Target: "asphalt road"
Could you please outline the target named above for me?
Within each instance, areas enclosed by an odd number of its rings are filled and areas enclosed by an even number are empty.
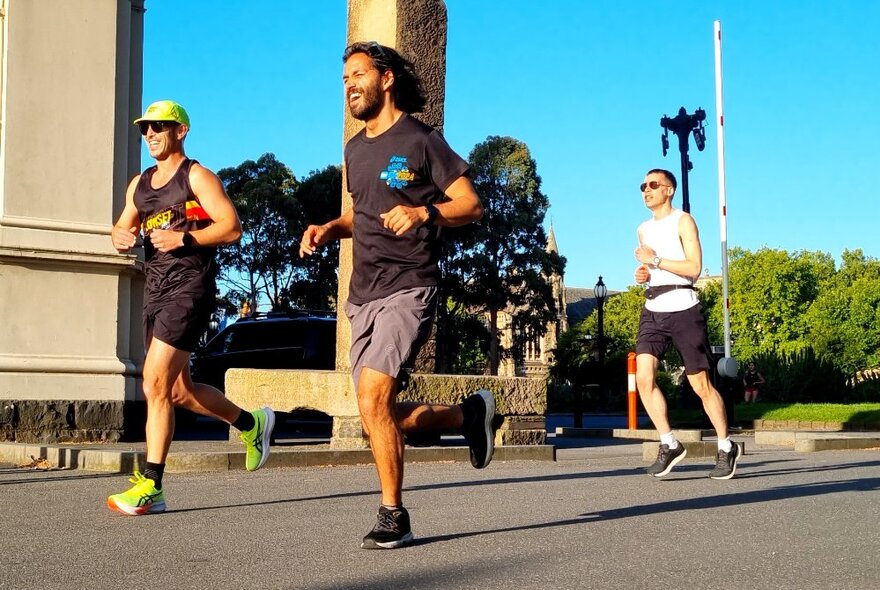
[[[173,474],[166,476],[169,511],[160,515],[128,518],[105,509],[105,497],[128,486],[125,476],[73,471],[40,472],[8,466],[0,469],[0,588],[14,590],[69,588],[119,589],[124,588],[193,589],[253,588],[318,590],[407,589],[669,588],[880,589],[880,450],[807,453],[749,446],[735,480],[708,480],[709,460],[687,460],[662,481],[644,475],[640,444],[581,443],[560,450],[558,462],[495,462],[480,472],[460,463],[406,465],[404,501],[411,513],[416,544],[393,551],[360,550],[359,541],[372,525],[379,498],[373,466],[267,469],[255,473]]]

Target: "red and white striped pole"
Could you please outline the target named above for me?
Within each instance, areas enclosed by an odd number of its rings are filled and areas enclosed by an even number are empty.
[[[717,19],[714,23],[716,111],[718,142],[717,154],[718,159],[719,204],[722,272],[723,319],[724,339],[724,358],[719,360],[718,369],[722,376],[730,378],[736,377],[738,370],[737,364],[731,355],[730,312],[728,257],[727,214],[727,204],[725,176],[724,145],[724,124],[722,70],[721,37],[721,22]]]
[[[633,430],[637,429],[637,402],[636,379],[636,354],[633,352],[629,352],[627,358],[628,406],[628,429]]]

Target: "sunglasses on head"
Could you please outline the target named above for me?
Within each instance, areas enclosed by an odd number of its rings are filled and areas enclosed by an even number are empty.
[[[642,183],[640,186],[640,192],[644,192],[648,187],[652,190],[656,190],[661,186],[672,186],[670,185],[661,183],[657,181],[651,181],[647,183]]]
[[[155,133],[161,133],[166,130],[174,127],[178,125],[178,122],[168,121],[142,121],[137,124],[141,134],[145,136],[150,128]]]

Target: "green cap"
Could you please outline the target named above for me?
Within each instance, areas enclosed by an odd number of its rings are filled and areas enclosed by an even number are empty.
[[[185,109],[179,104],[170,100],[160,100],[149,105],[142,116],[132,123],[137,124],[143,121],[173,121],[190,127],[190,122],[189,117]]]

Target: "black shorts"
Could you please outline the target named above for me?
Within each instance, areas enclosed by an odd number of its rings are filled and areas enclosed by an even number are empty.
[[[215,302],[213,293],[196,297],[181,295],[170,297],[163,301],[150,301],[144,306],[143,319],[145,346],[148,351],[152,339],[155,338],[177,349],[191,352],[196,349],[200,338],[206,331]]]
[[[653,312],[643,308],[640,317],[636,348],[636,354],[649,354],[659,359],[665,354],[670,343],[674,344],[684,362],[686,372],[692,375],[711,368],[711,351],[709,343],[706,323],[701,304],[698,304],[680,312]]]

